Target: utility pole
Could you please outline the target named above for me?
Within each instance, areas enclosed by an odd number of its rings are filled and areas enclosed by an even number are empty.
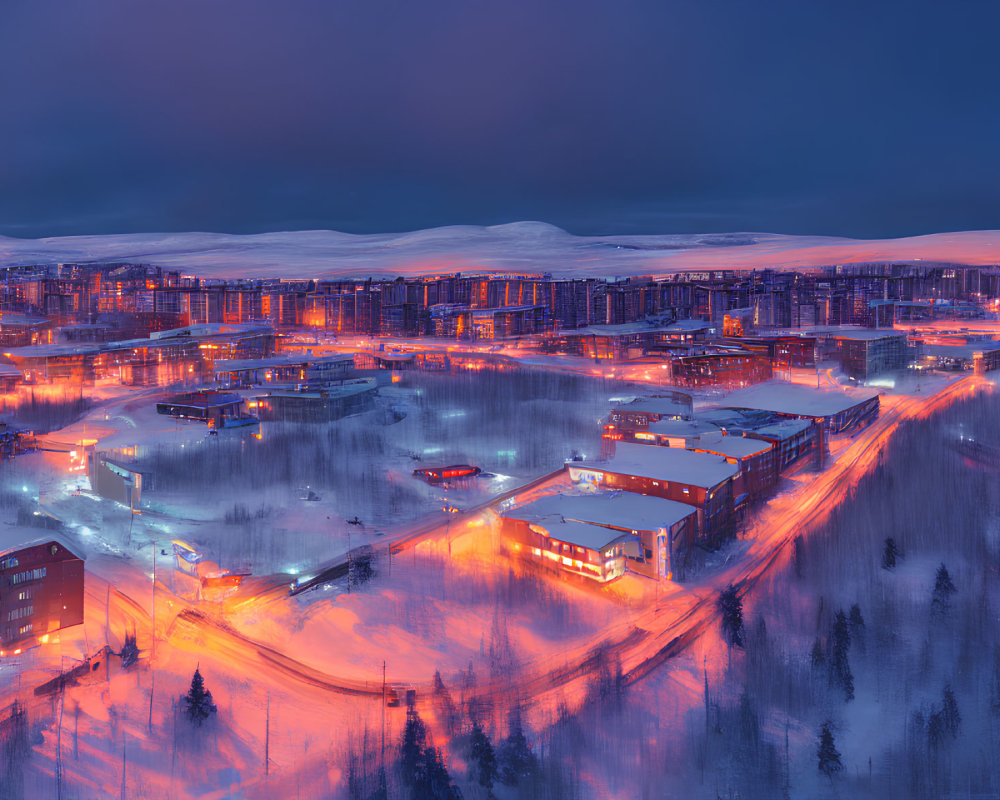
[[[156,542],[154,538],[152,545],[153,552],[152,573],[152,596],[151,619],[151,630],[152,636],[150,662],[152,669],[152,663],[155,656],[156,629],[155,606],[156,559]]]
[[[386,669],[385,660],[383,660],[381,701],[381,737],[380,760],[380,769],[384,770],[385,765],[384,761],[385,749],[385,719],[386,697]]]
[[[64,675],[60,674],[60,685],[59,714],[57,731],[56,752],[56,764],[55,768],[56,776],[57,800],[62,800],[62,777],[63,773],[61,740],[63,713],[65,698],[65,684]]]
[[[122,747],[123,758],[122,765],[122,779],[120,795],[120,800],[126,800],[126,785],[127,781],[126,776],[126,734],[123,728],[122,733],[123,740]]]

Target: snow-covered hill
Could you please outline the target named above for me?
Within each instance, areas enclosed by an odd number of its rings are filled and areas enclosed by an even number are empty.
[[[0,266],[36,263],[108,261],[151,263],[209,276],[320,277],[450,273],[486,270],[548,272],[557,275],[596,276],[655,275],[690,269],[773,267],[800,267],[879,260],[922,260],[980,265],[1000,263],[1000,230],[945,233],[899,239],[859,240],[830,237],[748,233],[685,235],[577,236],[542,222],[519,222],[495,226],[451,226],[398,234],[357,235],[331,231],[276,232],[253,235],[202,233],[131,234],[74,236],[31,240],[0,236]]]

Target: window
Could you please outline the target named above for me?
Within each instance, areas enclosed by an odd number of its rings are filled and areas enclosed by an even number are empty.
[[[8,621],[11,621],[29,616],[33,613],[33,606],[29,605],[11,610],[8,614]]]
[[[19,592],[18,595],[18,600],[21,601],[27,600],[31,598],[31,590],[27,589]]]
[[[37,580],[46,577],[47,572],[47,568],[43,567],[18,573],[12,576],[11,582],[15,585],[26,581]]]
[[[20,626],[18,630],[19,636],[31,632],[33,628],[33,623],[27,623],[27,624]]]
[[[4,569],[4,570],[18,566],[18,559],[12,556],[7,558],[0,561],[0,569]]]

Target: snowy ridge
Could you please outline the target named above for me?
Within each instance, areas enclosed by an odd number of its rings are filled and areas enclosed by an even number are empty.
[[[659,275],[685,270],[802,267],[881,260],[920,260],[975,265],[1000,264],[1000,231],[974,231],[936,234],[899,239],[859,240],[832,237],[747,233],[668,235],[577,236],[543,222],[518,222],[494,226],[451,226],[397,234],[353,234],[321,230],[238,235],[199,232],[70,236],[32,240],[0,236],[0,266],[40,263],[108,261],[147,263],[193,272],[208,277],[372,277],[481,271],[521,271],[596,277],[648,274]]]

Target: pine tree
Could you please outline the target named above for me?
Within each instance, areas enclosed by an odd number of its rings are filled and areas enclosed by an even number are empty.
[[[414,708],[410,707],[407,711],[407,716],[400,747],[400,773],[404,785],[411,787],[415,785],[419,778],[422,770],[427,734],[426,727]]]
[[[137,662],[139,655],[139,650],[137,646],[137,637],[135,632],[130,634],[126,632],[124,642],[120,654],[121,662],[121,666],[124,670]]]
[[[813,667],[817,669],[822,667],[826,663],[826,659],[821,641],[818,636],[814,641],[811,652],[811,663]]]
[[[731,584],[721,592],[718,604],[722,617],[721,622],[724,637],[729,645],[742,648],[744,644],[743,635],[744,628],[742,602],[735,586]]]
[[[476,720],[473,724],[471,743],[471,759],[475,764],[476,775],[479,785],[491,790],[498,776],[498,769],[496,755],[488,737]]]
[[[950,598],[957,590],[945,566],[942,562],[936,574],[935,584],[932,596],[932,613],[939,616],[946,614],[950,609]]]
[[[830,728],[831,723],[827,721],[822,724],[820,732],[817,754],[818,760],[818,770],[825,775],[832,781],[834,775],[843,770],[840,755],[836,748],[834,738]]]
[[[411,799],[416,800],[459,800],[461,795],[453,783],[438,749],[428,746],[423,750],[421,767],[417,772],[414,783],[411,788]]]
[[[850,644],[850,633],[847,619],[843,611],[839,610],[836,615],[832,635],[831,680],[844,690],[846,702],[854,698],[853,675],[850,667],[848,655]]]
[[[800,535],[794,538],[793,543],[793,563],[795,576],[798,578],[802,578],[802,565],[804,556],[803,551],[803,543],[802,536]]]
[[[185,712],[188,718],[193,724],[200,726],[218,710],[213,702],[211,692],[205,689],[204,682],[199,669],[196,667],[189,691],[183,698],[185,705]]]
[[[882,558],[882,568],[888,570],[895,568],[898,559],[901,555],[896,545],[894,538],[890,537],[885,540]]]
[[[945,729],[954,738],[956,738],[960,729],[962,720],[953,691],[949,685],[945,685],[942,695],[943,701],[942,712],[942,717]]]
[[[858,645],[858,650],[864,654],[866,647],[866,625],[859,606],[856,602],[852,606],[849,613],[850,635],[853,642]]]
[[[536,757],[529,747],[523,731],[519,709],[515,709],[510,715],[509,724],[509,734],[500,746],[498,757],[498,763],[500,779],[502,783],[508,786],[515,786],[523,780],[529,780],[536,771],[537,765]]]

